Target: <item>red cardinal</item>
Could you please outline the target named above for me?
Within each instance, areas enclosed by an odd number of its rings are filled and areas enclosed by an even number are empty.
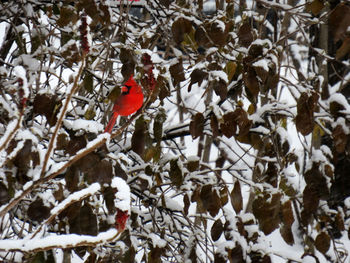
[[[133,78],[132,74],[129,79],[125,82],[122,88],[122,92],[120,96],[115,101],[113,109],[113,113],[109,122],[104,131],[105,132],[111,133],[117,119],[118,115],[123,116],[128,116],[140,109],[143,103],[143,98],[144,98],[141,87],[136,82]]]

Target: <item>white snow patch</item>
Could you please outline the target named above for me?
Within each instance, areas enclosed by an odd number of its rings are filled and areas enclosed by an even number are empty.
[[[260,60],[259,60],[253,63],[253,66],[257,67],[261,67],[262,68],[267,72],[269,71],[268,62],[266,59],[262,59]]]
[[[123,211],[130,211],[130,188],[128,184],[123,179],[119,177],[114,177],[111,183],[111,187],[116,188],[117,188],[118,191],[115,196],[116,196],[115,204],[117,208],[118,208]]]
[[[68,120],[64,120],[64,124],[66,127],[75,131],[82,130],[87,131],[85,132],[95,133],[95,134],[103,130],[104,129],[102,124],[96,121],[90,120],[79,119],[72,121]]]

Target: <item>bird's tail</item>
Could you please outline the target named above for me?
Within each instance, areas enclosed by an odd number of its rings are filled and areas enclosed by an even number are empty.
[[[114,111],[109,122],[106,127],[104,131],[105,132],[111,133],[114,126],[117,118],[118,116],[119,115],[115,112]]]

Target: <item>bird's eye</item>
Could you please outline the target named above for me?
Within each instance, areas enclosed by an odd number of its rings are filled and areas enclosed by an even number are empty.
[[[128,85],[124,85],[122,88],[122,94],[128,94],[131,88],[132,87]]]

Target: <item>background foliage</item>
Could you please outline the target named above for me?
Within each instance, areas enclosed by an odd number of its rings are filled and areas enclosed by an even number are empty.
[[[1,231],[0,254],[3,261],[32,262],[61,261],[120,262],[346,262],[349,258],[349,237],[350,181],[347,173],[350,167],[349,148],[349,98],[350,7],[347,1],[331,0],[229,1],[203,1],[169,0],[149,1],[143,6],[120,5],[112,1],[83,0],[75,1],[44,1],[2,1],[0,19],[3,38],[0,43],[0,227]],[[132,117],[121,118],[111,137],[103,132],[114,100],[118,95],[123,82],[132,74],[143,87],[146,99],[143,108]],[[124,179],[131,189],[130,217],[125,231],[114,240],[103,236],[116,226],[115,217],[120,211],[115,176]],[[150,88],[149,64],[143,58],[150,54],[157,83],[154,89]],[[75,243],[70,234],[79,234],[83,239]]]

